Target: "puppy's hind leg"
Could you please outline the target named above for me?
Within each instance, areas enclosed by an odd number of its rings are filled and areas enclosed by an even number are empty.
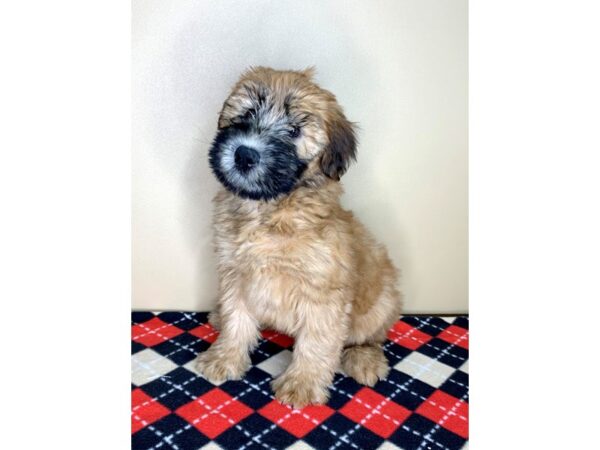
[[[342,353],[341,362],[342,368],[347,375],[353,378],[359,383],[372,387],[376,384],[378,380],[384,379],[389,374],[389,367],[388,362],[383,352],[381,344],[377,343],[364,343],[366,344],[354,345],[345,348]]]
[[[345,344],[341,360],[341,366],[345,373],[360,383],[372,387],[377,381],[385,378],[389,372],[389,365],[382,346],[387,337],[388,330],[399,317],[402,301],[402,295],[394,286],[396,279],[390,275],[383,292],[368,312],[354,317],[349,338]]]
[[[208,314],[208,321],[211,326],[216,330],[220,330],[221,328],[221,319],[219,310],[219,306],[218,303],[216,307],[215,305],[215,309]]]

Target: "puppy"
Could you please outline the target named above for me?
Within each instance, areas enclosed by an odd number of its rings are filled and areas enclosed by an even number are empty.
[[[382,347],[387,331],[400,314],[401,296],[396,287],[398,274],[385,250],[350,213],[342,208],[339,201],[342,191],[339,180],[356,156],[355,128],[345,117],[333,94],[317,86],[312,80],[312,71],[278,71],[257,66],[244,73],[225,102],[218,121],[218,132],[209,153],[210,167],[224,187],[214,198],[214,237],[219,279],[219,297],[217,307],[210,320],[221,332],[215,343],[197,358],[197,369],[209,380],[216,383],[242,377],[250,364],[249,352],[257,345],[260,328],[271,328],[295,337],[293,359],[287,370],[272,382],[275,398],[296,408],[328,401],[328,388],[338,367],[361,384],[372,386],[387,375],[389,369]]]

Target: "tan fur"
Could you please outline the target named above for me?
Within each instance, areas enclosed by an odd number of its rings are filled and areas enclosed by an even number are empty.
[[[259,67],[244,74],[225,103],[218,124],[223,127],[248,104],[248,96],[263,85],[269,87],[269,101],[283,103],[293,95],[289,108],[297,113],[311,115],[298,146],[298,153],[311,160],[301,182],[288,196],[268,201],[247,200],[222,189],[214,198],[214,235],[220,290],[217,310],[211,316],[211,320],[221,331],[217,341],[198,358],[198,369],[212,382],[241,378],[251,362],[247,353],[257,344],[260,328],[271,328],[296,337],[293,360],[286,371],[272,383],[276,398],[297,407],[327,401],[329,386],[340,361],[345,372],[361,383],[372,385],[388,373],[387,363],[381,347],[388,329],[400,314],[401,296],[396,287],[398,275],[385,250],[352,215],[340,206],[341,185],[337,180],[344,170],[331,174],[329,157],[336,136],[350,126],[332,94],[320,88],[310,80],[312,72],[281,72]]]

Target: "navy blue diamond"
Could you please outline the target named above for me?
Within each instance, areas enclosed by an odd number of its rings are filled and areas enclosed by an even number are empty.
[[[391,442],[400,447],[407,450],[417,450],[424,440],[426,444],[425,448],[439,449],[444,447],[450,450],[457,450],[462,448],[467,440],[441,427],[436,428],[436,424],[432,421],[418,414],[413,414],[388,438]]]
[[[338,443],[339,437],[347,433],[355,427],[357,423],[355,423],[344,416],[336,412],[320,425],[303,437],[303,440],[315,448],[320,449],[330,448]],[[337,448],[345,448],[344,445],[350,446],[342,441]]]
[[[208,443],[209,439],[202,433],[193,426],[192,426],[183,420],[180,421],[187,424],[177,430],[183,430],[180,432],[176,432],[171,441],[174,444],[173,448],[186,449],[199,449]],[[165,448],[170,448],[170,446],[165,446]]]
[[[132,311],[132,324],[138,324],[143,323],[155,317],[155,314],[151,312],[144,312]]]
[[[153,347],[153,350],[169,359],[178,365],[183,365],[192,360],[201,352],[205,350],[202,345],[202,341],[187,333],[183,333],[159,344]]]
[[[261,408],[265,405],[272,401],[271,388],[269,382],[270,378],[266,376],[266,373],[254,367],[252,367],[247,373],[242,380],[234,380],[223,383],[220,388],[232,397],[238,397],[243,403],[256,410]]]
[[[131,352],[132,355],[146,348],[146,346],[140,343],[136,342],[132,340],[131,343],[132,347]]]
[[[417,316],[408,316],[402,318],[402,322],[403,321],[416,328],[420,331],[434,337],[441,333],[445,329],[450,325],[442,319],[429,316],[425,316],[421,317]]]
[[[203,378],[197,376],[190,371],[184,368],[178,368],[169,373],[167,377],[162,377],[142,386],[141,389],[150,396],[154,398],[159,398],[160,403],[173,410],[175,410],[214,388],[212,384]]]
[[[156,445],[161,441],[161,437],[147,427],[138,431],[132,435],[132,450],[144,450],[152,448]]]
[[[465,349],[437,338],[435,338],[423,345],[418,350],[419,352],[450,366],[456,368],[460,367],[468,358],[468,351]]]
[[[384,439],[381,437],[375,434],[366,428],[360,426],[356,431],[347,437],[349,441],[355,444],[358,448],[366,450],[373,449],[377,449],[383,443]]]
[[[179,328],[183,330],[188,331],[193,329],[207,322],[207,313],[178,312],[162,312],[157,316],[162,320],[167,323],[174,324]]]
[[[456,318],[455,319],[453,322],[454,325],[461,327],[468,330],[469,328],[469,320],[468,316],[460,316]]]
[[[382,383],[378,385],[376,391],[387,398],[393,397],[393,401],[412,411],[413,411],[427,398],[436,390],[428,384],[415,379],[404,373],[396,370],[392,370],[386,379]]]
[[[388,360],[390,367],[395,365],[402,360],[413,351],[395,343],[391,341],[387,341],[384,346],[384,351],[385,355]]]
[[[408,450],[412,450],[416,449],[420,446],[424,436],[435,426],[434,422],[415,413],[408,417],[392,435],[388,439],[389,441],[402,448]]]
[[[333,409],[339,409],[347,403],[355,393],[359,391],[363,386],[350,377],[345,377],[337,373],[334,379],[333,386],[330,390],[330,399],[327,405]]]
[[[459,370],[457,370],[441,385],[440,385],[439,389],[459,399],[463,399],[464,401],[468,403],[468,397],[469,375]]]

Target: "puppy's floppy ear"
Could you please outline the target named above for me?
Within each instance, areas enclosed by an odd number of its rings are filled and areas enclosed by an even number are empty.
[[[341,111],[328,126],[329,142],[321,157],[321,169],[325,175],[334,180],[338,181],[345,172],[352,161],[356,160],[356,150],[357,142],[354,125],[347,120]]]

